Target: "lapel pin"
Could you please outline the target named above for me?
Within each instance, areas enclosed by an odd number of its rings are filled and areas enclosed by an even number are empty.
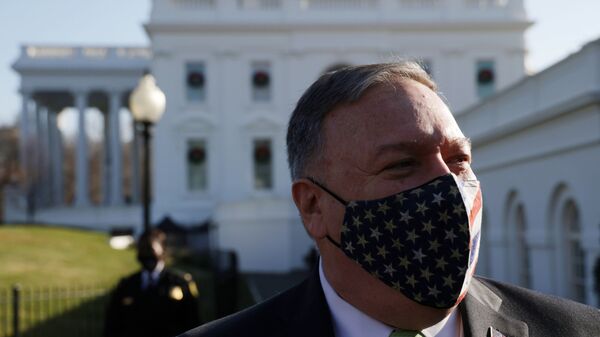
[[[490,326],[488,330],[487,337],[507,337],[499,331],[494,328]]]

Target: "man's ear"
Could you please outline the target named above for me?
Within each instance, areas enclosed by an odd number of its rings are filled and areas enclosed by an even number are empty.
[[[300,179],[293,182],[292,187],[292,196],[298,210],[299,210],[302,221],[309,235],[315,240],[324,238],[327,234],[326,223],[324,219],[323,209],[322,190],[313,183],[306,179]]]

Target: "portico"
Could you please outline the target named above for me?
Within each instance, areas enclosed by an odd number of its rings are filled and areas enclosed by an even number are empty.
[[[128,114],[128,99],[139,78],[149,66],[150,52],[144,48],[81,48],[28,46],[22,48],[20,57],[13,67],[21,76],[20,92],[22,97],[20,150],[24,181],[20,194],[19,207],[11,211],[21,213],[20,217],[24,222],[35,212],[36,221],[54,223],[57,210],[67,211],[77,209],[79,214],[85,214],[80,210],[91,208],[138,208],[139,194],[139,166],[137,142],[135,138],[130,149],[131,186],[129,195],[125,196],[123,188],[124,172],[121,114]],[[101,200],[91,200],[91,153],[87,119],[91,109],[95,109],[102,115],[104,123],[100,165],[101,181],[99,185]],[[77,134],[74,140],[74,168],[66,167],[65,140],[58,125],[59,116],[69,109],[75,110],[77,118]],[[70,194],[65,183],[67,174],[74,174],[74,187]],[[114,225],[132,225],[138,222],[137,217],[131,217],[132,223],[119,223]],[[87,222],[75,216],[73,225]],[[99,219],[91,219],[90,226],[97,227],[94,223]],[[44,216],[49,210],[54,215],[49,218]]]

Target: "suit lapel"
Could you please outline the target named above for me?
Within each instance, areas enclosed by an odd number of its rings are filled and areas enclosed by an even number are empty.
[[[463,319],[464,337],[494,337],[498,336],[515,337],[528,337],[528,327],[525,322],[515,319],[500,313],[500,308],[502,304],[502,299],[488,288],[479,280],[473,279],[466,297],[459,307]]]
[[[287,335],[291,337],[304,337],[308,336],[315,337],[332,337],[334,336],[330,312],[326,302],[325,297],[320,282],[318,268],[314,268],[306,282],[305,286],[299,293],[300,297],[296,303],[289,303],[296,307],[291,317],[287,317],[289,331]]]
[[[468,293],[464,300],[459,307],[463,320],[464,337],[528,337],[528,327],[526,323],[499,312],[502,304],[502,299],[488,288],[479,280],[473,279]],[[318,269],[314,269],[297,295],[296,300],[289,303],[289,307],[281,313],[288,329],[286,336],[295,337],[303,337],[307,336],[316,337],[334,337],[331,315],[324,296],[319,277]]]

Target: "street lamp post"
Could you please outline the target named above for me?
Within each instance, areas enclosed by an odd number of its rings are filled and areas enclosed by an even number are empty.
[[[152,126],[159,120],[164,112],[166,104],[166,100],[165,95],[157,85],[153,76],[147,73],[140,79],[139,83],[130,96],[130,106],[136,125],[141,126],[141,130],[143,141],[144,154],[143,167],[143,221],[144,231],[148,231],[150,227],[150,142]]]

